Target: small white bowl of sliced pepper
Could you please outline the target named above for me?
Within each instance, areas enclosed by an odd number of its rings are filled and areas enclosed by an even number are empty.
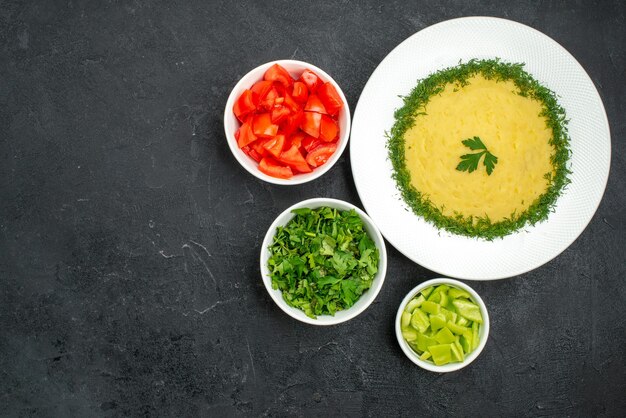
[[[397,313],[395,328],[399,345],[410,360],[426,370],[442,373],[456,371],[466,366],[476,359],[484,348],[488,337],[490,324],[487,309],[482,299],[471,287],[459,281],[446,278],[439,278],[425,281],[410,291],[401,303]]]

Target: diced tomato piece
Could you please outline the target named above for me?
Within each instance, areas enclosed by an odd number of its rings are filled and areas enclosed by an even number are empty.
[[[264,79],[270,81],[275,81],[281,84],[286,88],[290,86],[293,83],[293,79],[287,70],[278,64],[274,64],[266,71],[264,75]]]
[[[238,141],[236,142],[238,142],[240,135],[241,125],[237,130],[234,135],[236,140]]]
[[[285,135],[289,135],[298,129],[302,121],[303,115],[304,112],[300,111],[295,112],[297,113],[293,113],[287,117],[281,126],[282,131]]]
[[[255,110],[256,106],[253,101],[252,93],[250,90],[246,89],[240,96],[235,103],[233,107],[233,111],[236,116],[240,121],[244,122],[244,116],[249,113]]]
[[[321,121],[321,114],[316,112],[312,112],[305,111],[303,114],[303,118],[300,124],[301,129],[306,133],[318,139],[320,133]]]
[[[276,107],[276,105],[272,110],[271,115],[271,119],[272,123],[276,124],[280,124],[285,118],[291,114],[290,110],[284,106],[280,106]]]
[[[292,95],[293,99],[301,103],[305,103],[308,97],[309,93],[308,94],[308,89],[305,83],[300,81],[296,81],[293,85]]]
[[[279,97],[284,97],[285,94],[287,90],[286,89],[282,84],[278,82],[274,82],[273,85],[277,92]]]
[[[259,107],[268,111],[269,111],[273,108],[275,101],[279,96],[278,93],[274,87],[272,87],[266,95],[264,99],[259,102]]]
[[[270,140],[267,139],[260,138],[256,141],[252,142],[249,146],[249,147],[262,157],[268,155],[268,151],[264,148],[264,144],[268,141]]]
[[[260,161],[262,158],[262,156],[258,154],[255,150],[251,148],[249,151],[248,155],[252,158],[257,162],[261,162]]]
[[[250,122],[247,121],[240,127],[239,132],[238,145],[241,149],[246,146],[255,141],[257,138],[253,131],[252,127]]]
[[[257,162],[259,162],[262,158],[256,151],[248,146],[245,146],[241,148],[244,153],[252,158]]]
[[[254,135],[265,138],[270,138],[276,135],[278,131],[278,125],[272,124],[271,117],[270,113],[260,113],[254,117],[253,124],[253,131]]]
[[[329,81],[321,86],[318,90],[318,94],[319,98],[322,102],[327,111],[331,115],[335,115],[340,111],[343,106],[343,102],[339,94],[333,85]]]
[[[303,139],[302,144],[302,146],[305,150],[308,153],[322,143],[322,141],[321,140],[308,135]]]
[[[307,173],[312,171],[305,159],[300,152],[297,146],[293,145],[288,149],[280,154],[279,161],[284,163],[295,169],[301,173]]]
[[[266,96],[269,92],[273,86],[272,81],[262,80],[257,82],[252,86],[250,90],[252,91],[254,103],[258,105],[259,102],[265,99]]]
[[[327,142],[331,142],[338,138],[337,137],[339,132],[339,128],[336,121],[330,117],[326,115],[322,115],[321,122],[320,130],[320,134],[319,138]]]
[[[319,86],[321,86],[323,83],[317,74],[312,71],[307,69],[301,74],[299,81],[304,82],[308,89],[310,94],[312,94],[316,92]]]
[[[326,114],[327,112],[323,104],[317,95],[313,94],[311,94],[308,99],[305,106],[304,110],[307,111],[317,112],[319,113]]]
[[[292,112],[296,112],[300,110],[301,110],[301,106],[287,93],[285,93],[284,100],[284,105],[288,107]]]
[[[307,163],[313,167],[318,167],[322,165],[328,161],[328,160],[337,149],[337,143],[323,143],[312,150],[308,153],[306,159]]]
[[[276,157],[279,157],[284,147],[285,141],[285,135],[280,134],[272,138],[267,141],[263,146],[268,152]]]
[[[306,134],[301,131],[297,131],[290,137],[288,142],[290,145],[294,145],[299,148],[301,147],[303,139],[306,137]]]
[[[292,177],[293,173],[290,167],[284,166],[278,163],[274,160],[268,157],[264,157],[259,164],[259,170],[264,173],[270,176],[274,177],[287,179]]]

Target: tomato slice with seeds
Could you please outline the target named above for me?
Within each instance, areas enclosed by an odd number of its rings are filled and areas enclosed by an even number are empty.
[[[300,124],[300,128],[306,133],[316,138],[320,137],[319,136],[321,123],[321,114],[316,112],[312,112],[305,111],[303,114],[303,118]]]
[[[304,110],[307,111],[311,111],[320,113],[324,114],[328,113],[324,105],[318,96],[314,94],[311,94],[308,99],[305,106]]]
[[[337,149],[337,143],[323,143],[312,150],[308,153],[306,159],[307,163],[313,167],[318,167],[322,165],[328,161],[328,160]]]
[[[301,74],[299,81],[304,82],[308,89],[310,94],[312,94],[316,92],[319,86],[320,86],[324,83],[320,79],[317,74],[312,71],[308,69]]]
[[[286,88],[290,86],[293,82],[293,79],[287,70],[278,64],[274,64],[267,70],[264,75],[264,79],[270,81],[277,82],[281,84]]]
[[[330,115],[334,115],[338,113],[343,106],[343,102],[337,91],[333,85],[329,81],[321,86],[318,90],[318,95],[325,108]]]
[[[252,91],[246,89],[237,100],[233,106],[233,111],[237,118],[242,122],[244,121],[244,117],[249,113],[255,110],[256,106],[253,101]]]
[[[336,121],[330,117],[326,115],[322,115],[320,127],[320,134],[319,138],[326,142],[331,142],[335,140],[338,136],[339,128]]]
[[[270,176],[274,177],[287,179],[293,177],[293,173],[290,167],[285,166],[278,163],[270,157],[264,157],[259,164],[259,170],[264,173]]]

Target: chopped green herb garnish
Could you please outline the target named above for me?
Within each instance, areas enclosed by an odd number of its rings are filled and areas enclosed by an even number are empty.
[[[456,169],[460,171],[467,171],[471,173],[476,170],[482,156],[485,155],[483,162],[486,168],[487,174],[491,175],[496,163],[498,162],[498,158],[489,152],[487,148],[479,137],[476,136],[462,141],[463,144],[472,150],[484,150],[480,152],[472,154],[466,154],[461,156],[461,162],[457,165]]]
[[[288,305],[301,309],[307,316],[314,318],[318,315],[333,315],[338,311],[350,308],[371,285],[378,270],[379,253],[374,243],[367,233],[360,217],[354,210],[343,211],[328,207],[314,209],[304,208],[294,210],[295,216],[287,225],[278,227],[272,244],[269,248],[271,255],[268,262],[273,288],[281,290],[284,299]]]

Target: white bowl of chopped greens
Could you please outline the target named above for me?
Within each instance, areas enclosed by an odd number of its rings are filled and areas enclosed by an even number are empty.
[[[456,371],[468,365],[477,358],[485,346],[489,333],[490,323],[486,306],[478,294],[469,286],[459,281],[446,278],[438,278],[424,282],[410,291],[401,303],[396,316],[395,331],[400,346],[408,358],[417,365],[427,370],[441,373]]]
[[[333,325],[352,319],[361,313],[374,301],[382,286],[386,274],[387,256],[383,237],[369,216],[359,208],[345,201],[327,198],[313,198],[293,205],[280,214],[268,229],[261,248],[260,267],[263,281],[271,297],[282,310],[297,320],[314,325]]]

